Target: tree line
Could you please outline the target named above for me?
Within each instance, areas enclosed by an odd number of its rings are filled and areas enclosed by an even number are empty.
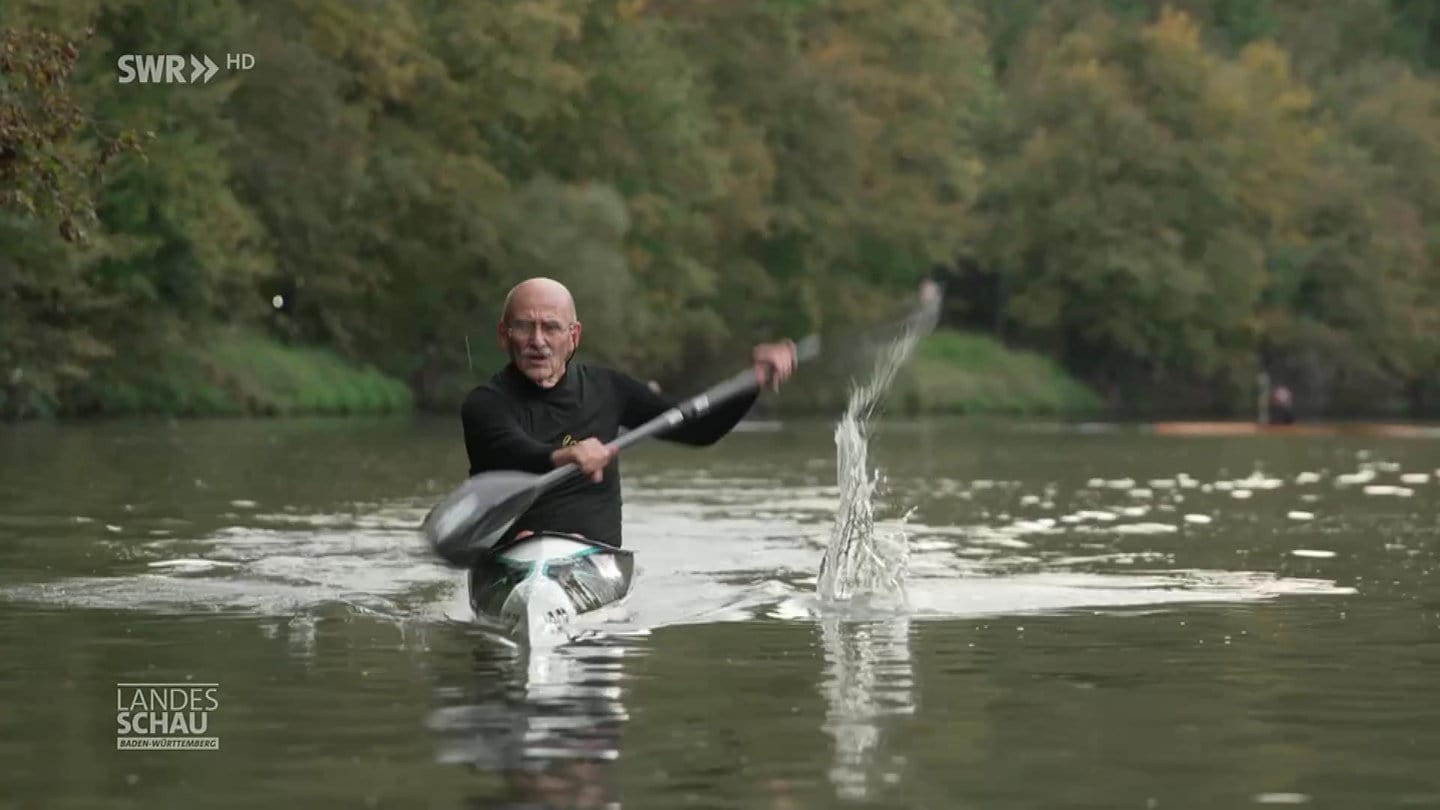
[[[422,403],[451,408],[455,376],[493,360],[493,323],[504,291],[523,276],[550,275],[571,285],[581,303],[589,353],[675,386],[729,366],[756,339],[879,320],[925,276],[947,287],[946,323],[1046,353],[1117,403],[1136,408],[1249,408],[1258,371],[1287,381],[1313,404],[1331,410],[1436,409],[1440,360],[1440,112],[1440,11],[1418,0],[1177,0],[1166,5],[1140,0],[770,0],[373,0],[188,0],[0,0],[0,395],[8,411],[72,409],[99,371],[145,362],[227,323],[286,343],[322,347],[412,383]],[[198,84],[119,84],[121,54],[205,54],[218,62],[239,51],[255,62]]]

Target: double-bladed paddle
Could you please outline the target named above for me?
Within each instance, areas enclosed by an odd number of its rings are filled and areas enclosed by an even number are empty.
[[[568,464],[541,475],[518,471],[496,471],[472,476],[445,496],[424,519],[421,530],[435,552],[449,564],[467,568],[492,547],[543,492],[579,473],[578,465]],[[653,419],[621,435],[612,443],[617,451],[706,414],[716,405],[756,389],[762,384],[755,369],[751,367],[670,409]],[[813,360],[820,352],[820,337],[812,335],[796,343],[796,363]]]

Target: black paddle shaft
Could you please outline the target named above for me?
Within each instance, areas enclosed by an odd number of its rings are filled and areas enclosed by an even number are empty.
[[[703,415],[716,405],[758,388],[761,384],[755,369],[750,368],[673,407],[660,415],[618,437],[613,443],[617,452],[642,440]],[[536,493],[561,482],[579,472],[579,467],[573,463],[554,469],[535,482]],[[813,360],[821,352],[819,335],[810,335],[796,343],[796,363]]]

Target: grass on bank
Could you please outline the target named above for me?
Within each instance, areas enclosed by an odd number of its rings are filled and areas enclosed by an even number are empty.
[[[1071,416],[1098,413],[1105,407],[1100,396],[1065,372],[1057,363],[1037,353],[1009,348],[991,337],[942,329],[924,338],[884,399],[883,412],[893,415],[952,414],[1007,416]],[[798,373],[793,388],[772,401],[775,412],[799,415],[816,411],[835,412],[844,408],[850,394],[850,381],[869,374],[870,368],[841,370],[833,368],[810,374]]]
[[[940,331],[928,337],[919,346],[904,379],[895,392],[896,408],[911,412],[995,414],[1000,415],[1062,415],[1096,413],[1104,407],[1101,397],[1065,372],[1055,361],[1036,353],[1009,348],[987,336],[948,331]]]
[[[288,346],[266,336],[240,330],[220,329],[193,345],[177,347],[147,362],[121,359],[103,369],[81,384],[60,410],[90,415],[240,416],[345,415],[395,413],[413,409],[413,396],[407,385],[372,368],[359,368],[331,352],[320,348]]]

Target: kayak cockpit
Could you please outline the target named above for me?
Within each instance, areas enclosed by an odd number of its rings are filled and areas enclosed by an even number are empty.
[[[628,551],[585,538],[556,534],[536,534],[511,542],[481,557],[469,570],[470,606],[478,618],[500,624],[507,633],[531,641],[563,633],[573,618],[617,603],[628,594],[634,571],[633,555]]]

